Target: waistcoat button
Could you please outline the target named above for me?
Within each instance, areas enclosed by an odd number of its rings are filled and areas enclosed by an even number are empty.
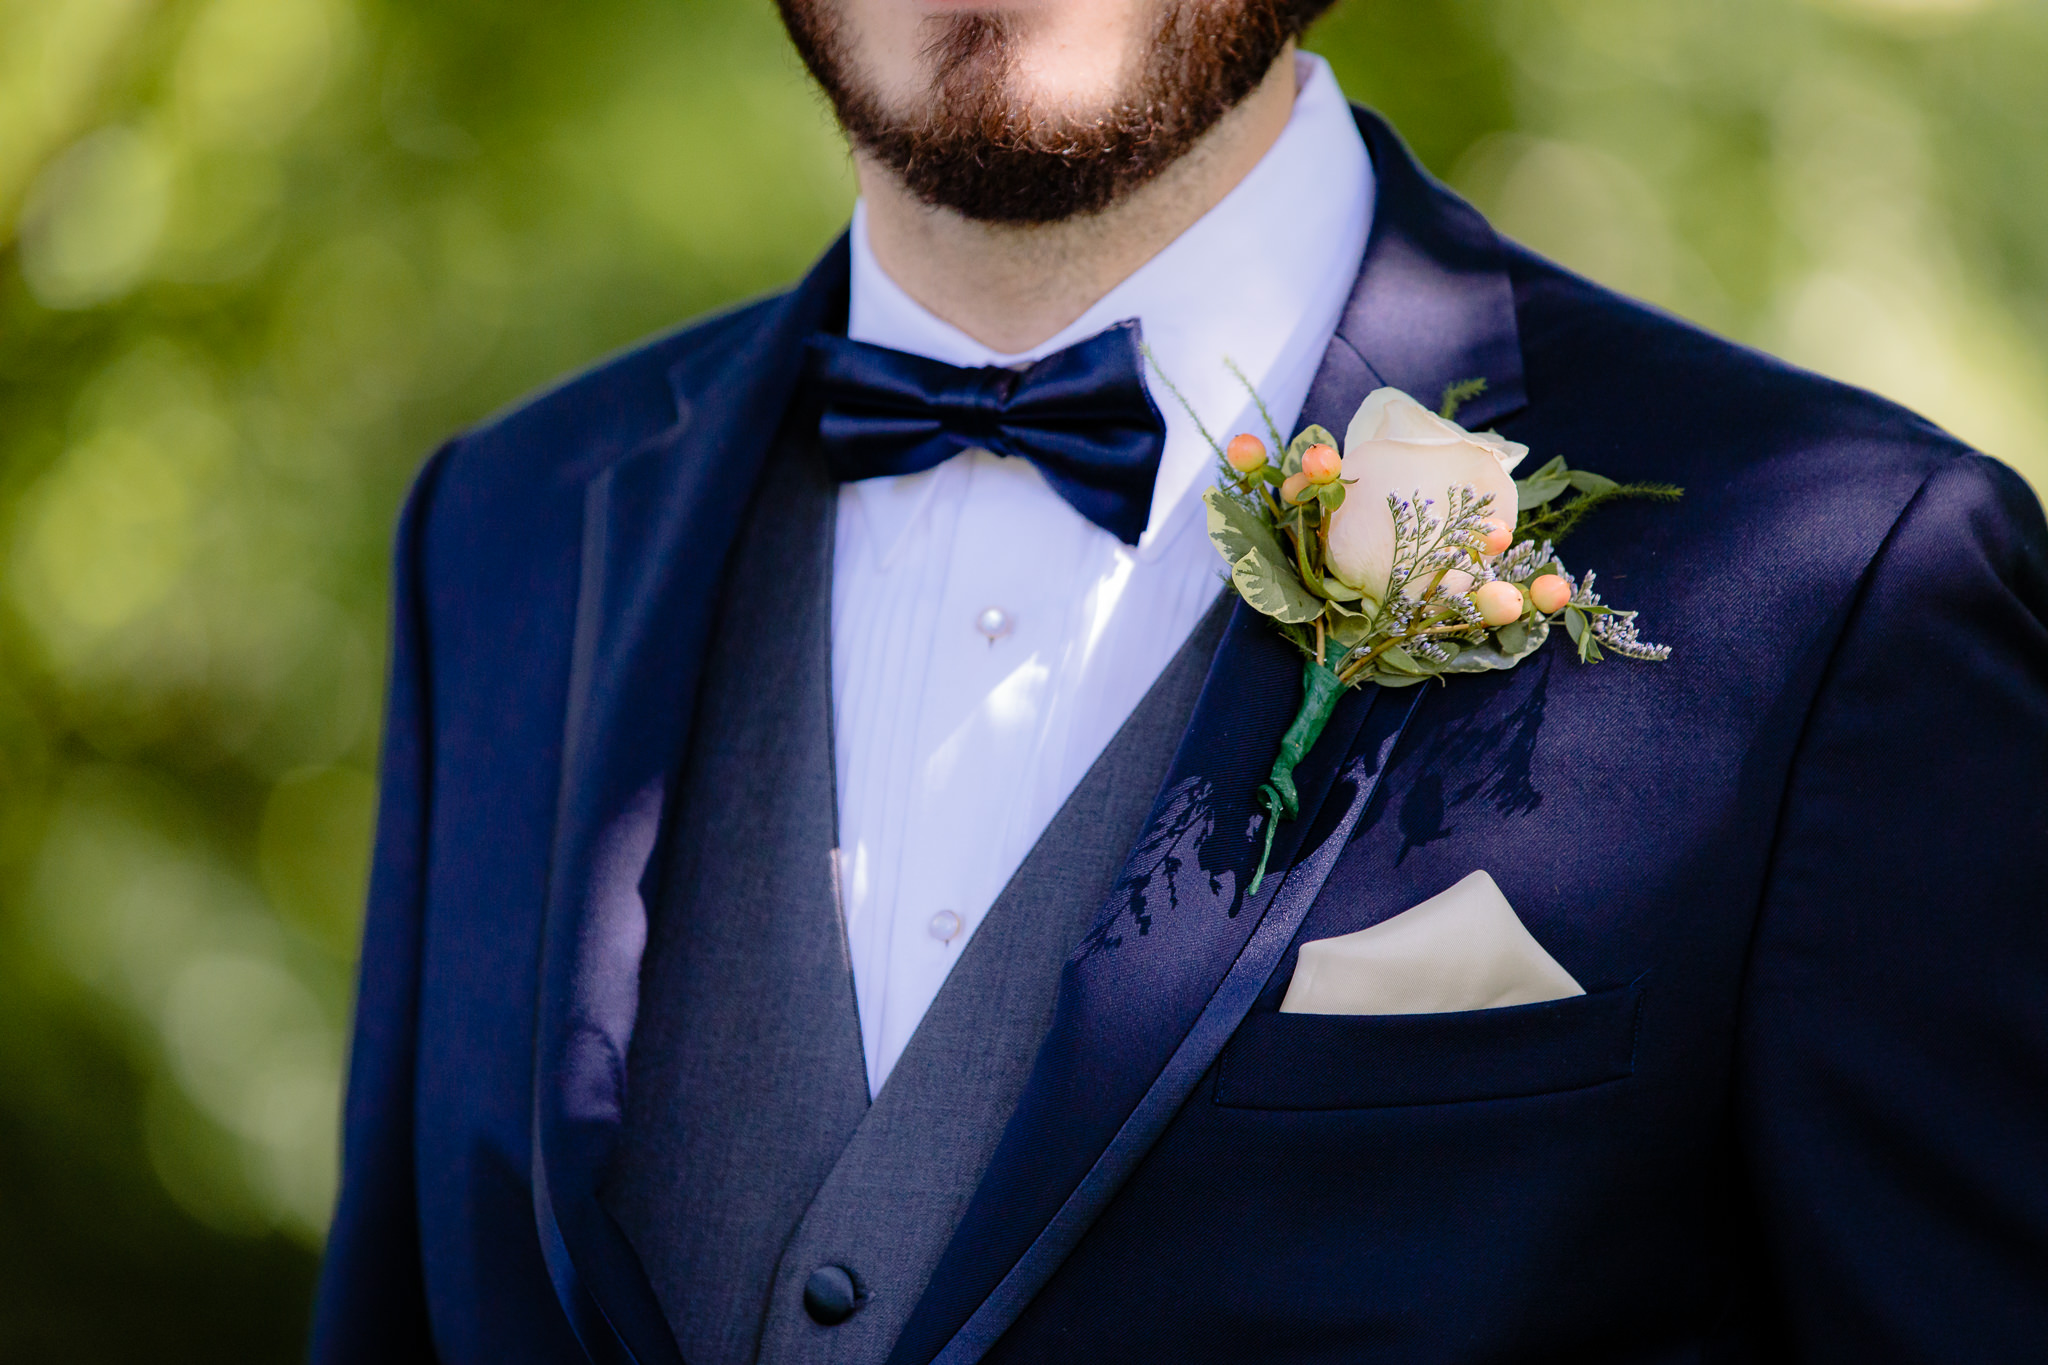
[[[821,1326],[834,1326],[850,1318],[860,1306],[861,1297],[850,1273],[843,1266],[825,1265],[814,1270],[808,1278],[803,1291],[803,1304],[808,1315]]]

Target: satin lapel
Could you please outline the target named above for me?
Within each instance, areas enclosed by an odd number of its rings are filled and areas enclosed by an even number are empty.
[[[718,332],[669,371],[680,413],[675,426],[598,473],[586,488],[581,584],[571,667],[564,762],[552,852],[536,1017],[533,1185],[540,1236],[551,1279],[582,1343],[594,1362],[680,1365],[675,1343],[634,1253],[594,1196],[622,1121],[626,1064],[647,927],[641,884],[661,823],[666,788],[682,755],[720,576],[748,493],[793,393],[805,339],[844,306],[848,256],[842,239],[796,290],[757,313],[752,327]]]
[[[1274,970],[1378,785],[1399,737],[1429,688],[1348,694],[1298,777],[1305,816],[1278,831],[1272,865],[1290,870],[1255,899],[1244,896],[1257,827],[1252,801],[1300,697],[1300,658],[1255,614],[1241,604],[1232,618],[1166,785],[1111,901],[1065,968],[1053,1023],[991,1165],[890,1359],[890,1365],[970,1365],[991,1347],[1049,1278],[1184,1102]],[[1377,210],[1359,275],[1302,416],[1340,433],[1371,389],[1394,384],[1434,406],[1449,383],[1483,376],[1488,390],[1458,414],[1470,425],[1493,421],[1524,405],[1523,374],[1512,292],[1496,237],[1479,215],[1421,170],[1386,123],[1361,109],[1356,116],[1376,168]]]

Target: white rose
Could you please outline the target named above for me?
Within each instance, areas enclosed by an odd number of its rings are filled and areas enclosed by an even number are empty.
[[[1344,582],[1384,601],[1394,554],[1394,525],[1386,497],[1434,499],[1439,516],[1447,509],[1452,489],[1467,485],[1478,495],[1493,494],[1488,515],[1512,528],[1516,515],[1517,493],[1511,474],[1528,448],[1490,434],[1472,433],[1428,410],[1400,390],[1382,387],[1367,397],[1346,430],[1342,477],[1350,483],[1343,504],[1331,517],[1328,540],[1329,564]],[[1471,576],[1455,571],[1445,577],[1446,588],[1461,592],[1471,587]],[[1415,593],[1424,585],[1415,583],[1408,588]]]

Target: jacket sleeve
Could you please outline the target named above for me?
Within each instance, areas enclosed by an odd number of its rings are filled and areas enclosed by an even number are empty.
[[[1870,568],[1806,724],[1788,786],[1745,987],[1737,1092],[1740,1129],[1782,1311],[1801,1360],[1874,1362],[2017,1360],[2048,1344],[2048,536],[2036,498],[2008,468],[1967,455],[1939,467],[1922,486]]]
[[[375,850],[365,922],[343,1125],[340,1191],[319,1284],[310,1352],[314,1365],[393,1365],[434,1360],[426,1307],[415,1194],[413,1109],[420,938],[427,829],[432,799],[432,730],[429,647],[422,608],[421,545],[428,504],[450,448],[444,448],[422,469],[399,522],[392,586],[392,641]]]

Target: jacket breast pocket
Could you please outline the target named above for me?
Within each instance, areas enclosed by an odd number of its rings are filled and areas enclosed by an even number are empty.
[[[1643,988],[1640,983],[1538,1004],[1452,1013],[1368,1016],[1254,1013],[1242,1023],[1220,1057],[1214,1102],[1227,1107],[1267,1110],[1364,1109],[1520,1097],[1578,1089],[1621,1079],[1633,1074]]]

